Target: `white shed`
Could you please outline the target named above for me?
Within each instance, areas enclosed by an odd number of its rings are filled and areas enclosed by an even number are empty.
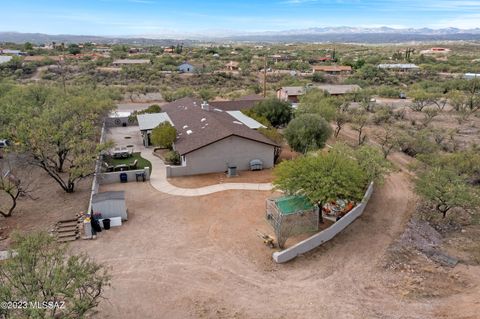
[[[125,191],[111,191],[109,192],[104,192],[95,194],[92,199],[92,209],[93,213],[100,213],[102,219],[108,218],[121,217],[122,220],[128,220],[127,211],[125,201]]]

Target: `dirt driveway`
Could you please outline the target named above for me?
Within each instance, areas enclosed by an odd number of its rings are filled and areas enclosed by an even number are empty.
[[[127,193],[127,204],[131,211],[129,221],[121,227],[103,233],[95,241],[78,241],[73,244],[74,250],[87,252],[96,259],[112,267],[113,285],[107,292],[108,302],[102,302],[96,318],[334,318],[434,318],[430,303],[402,299],[388,287],[389,275],[381,267],[383,255],[390,242],[399,235],[413,207],[414,200],[404,173],[395,173],[387,179],[385,185],[374,193],[364,215],[339,236],[319,249],[284,265],[276,265],[271,258],[272,250],[266,247],[256,235],[256,229],[271,233],[270,228],[263,218],[266,197],[270,196],[270,192],[250,191],[228,191],[196,198],[174,197],[157,192],[148,184],[120,184],[110,185],[102,190],[126,189]]]

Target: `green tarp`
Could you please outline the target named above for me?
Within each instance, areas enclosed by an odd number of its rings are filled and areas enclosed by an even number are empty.
[[[314,207],[306,197],[302,196],[286,196],[275,199],[275,202],[281,214],[286,215],[292,214],[301,211],[307,211],[313,209]]]

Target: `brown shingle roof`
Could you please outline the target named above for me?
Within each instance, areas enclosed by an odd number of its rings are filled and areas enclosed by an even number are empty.
[[[162,110],[167,113],[174,124],[177,131],[177,139],[175,142],[175,150],[182,155],[184,155],[230,136],[237,136],[273,146],[277,146],[275,143],[260,133],[235,120],[231,115],[211,105],[208,111],[201,108],[201,100],[190,98],[184,98],[162,106]]]

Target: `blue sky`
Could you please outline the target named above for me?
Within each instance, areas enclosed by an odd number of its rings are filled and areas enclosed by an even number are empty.
[[[0,31],[38,32],[53,34],[124,35],[186,35],[190,34],[219,35],[234,33],[276,30],[302,29],[312,27],[337,26],[372,27],[381,26],[400,27],[427,27],[438,28],[447,27],[470,28],[480,27],[480,1],[466,0],[404,0],[390,1],[368,0],[252,0],[232,1],[210,0],[169,0],[31,0],[0,0]]]

